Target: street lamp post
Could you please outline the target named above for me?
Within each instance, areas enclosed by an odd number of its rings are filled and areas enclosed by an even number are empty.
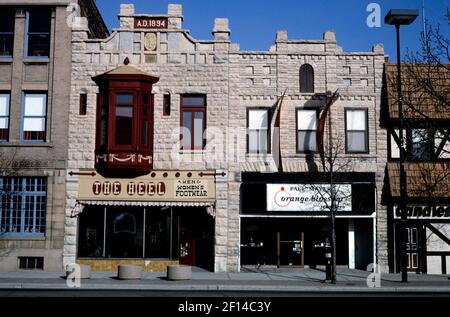
[[[406,227],[407,217],[407,189],[405,167],[405,159],[406,153],[405,142],[403,132],[404,127],[403,104],[403,100],[401,82],[401,69],[400,46],[400,25],[409,25],[415,20],[418,15],[418,10],[404,9],[391,9],[385,17],[385,23],[391,25],[395,25],[396,29],[397,64],[397,83],[398,105],[400,152],[400,200],[401,220],[400,225],[401,237],[400,242],[402,282],[407,282],[408,278],[407,273],[408,263],[407,265],[408,259],[406,247],[407,235]]]

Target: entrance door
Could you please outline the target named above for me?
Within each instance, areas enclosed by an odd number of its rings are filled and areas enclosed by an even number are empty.
[[[195,247],[196,241],[193,235],[192,228],[191,228],[185,224],[180,224],[179,251],[179,263],[185,265],[195,266],[195,255],[196,249]]]
[[[419,245],[420,231],[418,227],[414,226],[410,226],[406,228],[407,234],[406,250],[408,258],[408,271],[414,272],[418,271],[419,267]]]
[[[283,266],[298,267],[304,267],[304,233],[302,232],[297,235],[289,235],[277,232],[277,266],[279,267]]]

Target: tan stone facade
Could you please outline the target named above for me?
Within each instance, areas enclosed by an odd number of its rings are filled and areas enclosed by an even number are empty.
[[[214,40],[194,40],[182,26],[182,9],[180,5],[169,5],[167,14],[152,15],[156,17],[167,18],[168,28],[134,28],[135,18],[149,16],[136,14],[133,5],[121,5],[120,26],[108,39],[89,39],[87,21],[82,20],[72,31],[72,63],[68,142],[68,155],[66,179],[64,264],[74,263],[77,258],[77,218],[71,216],[76,205],[79,191],[78,177],[68,173],[93,169],[96,131],[96,96],[99,91],[91,77],[124,63],[126,57],[131,64],[158,77],[159,81],[153,86],[154,102],[154,132],[153,165],[155,170],[185,171],[190,170],[207,170],[224,171],[227,176],[216,176],[214,224],[214,271],[238,271],[240,267],[241,221],[241,175],[245,172],[277,172],[271,157],[248,154],[246,134],[248,108],[271,108],[286,89],[285,102],[281,114],[281,151],[284,173],[308,172],[307,155],[296,153],[296,109],[311,106],[324,107],[326,93],[339,89],[340,97],[331,110],[333,138],[345,140],[344,108],[368,109],[368,154],[341,154],[340,161],[352,160],[353,172],[373,172],[376,179],[376,207],[374,233],[376,261],[383,266],[387,264],[387,236],[386,209],[380,204],[387,153],[386,132],[379,128],[380,104],[384,57],[383,45],[375,45],[371,52],[345,52],[338,46],[333,32],[324,32],[324,39],[311,41],[289,39],[285,31],[277,32],[275,44],[267,51],[241,51],[238,44],[230,43],[228,19],[216,19],[213,31]],[[207,129],[205,151],[179,151],[180,96],[184,94],[205,94],[207,99],[206,114]],[[314,93],[300,93],[299,80],[299,69],[306,62],[314,68]],[[79,95],[87,92],[87,115],[79,116]],[[163,115],[163,99],[165,94],[171,94],[171,116]],[[317,154],[312,159],[320,166],[320,160]]]

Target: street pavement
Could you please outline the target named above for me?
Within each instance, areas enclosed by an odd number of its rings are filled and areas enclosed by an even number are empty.
[[[128,291],[144,291],[149,293],[162,292],[174,292],[182,294],[186,292],[205,294],[212,293],[228,292],[238,294],[254,294],[258,293],[275,294],[283,294],[287,296],[291,294],[369,294],[373,295],[390,293],[397,294],[431,294],[446,296],[450,295],[450,275],[436,275],[408,274],[409,283],[401,283],[400,274],[386,274],[376,275],[369,272],[344,268],[337,268],[337,284],[332,284],[325,280],[325,270],[308,268],[300,269],[296,268],[252,267],[243,267],[239,273],[216,273],[205,271],[199,268],[193,268],[192,279],[183,281],[170,281],[166,279],[166,273],[144,272],[142,279],[138,280],[117,280],[117,272],[91,272],[90,279],[81,279],[78,285],[72,280],[67,280],[62,272],[38,272],[32,271],[10,272],[0,272],[0,296],[9,296],[7,290],[24,291],[91,291],[96,290],[105,292],[112,290],[121,292]]]

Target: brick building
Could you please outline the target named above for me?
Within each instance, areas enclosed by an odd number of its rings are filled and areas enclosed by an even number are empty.
[[[65,184],[67,162],[68,116],[68,108],[70,91],[71,37],[72,9],[88,9],[90,25],[95,25],[95,29],[88,29],[89,36],[99,38],[108,36],[108,32],[95,6],[95,2],[87,0],[73,1],[66,0],[24,1],[3,0],[0,4],[0,165],[1,172],[0,181],[1,206],[0,211],[0,271],[13,271],[19,269],[43,269],[47,271],[60,271],[62,267],[62,257],[64,244]]]
[[[123,4],[120,9],[120,26],[106,39],[90,38],[87,20],[72,29],[72,64],[67,161],[64,263],[89,263],[94,270],[114,270],[119,263],[140,263],[148,270],[164,270],[168,263],[176,262],[200,266],[213,271],[238,271],[242,265],[310,266],[323,264],[323,250],[331,228],[326,206],[328,201],[321,190],[327,190],[328,174],[324,172],[316,146],[317,121],[331,93],[339,89],[339,98],[330,108],[331,128],[327,123],[326,136],[331,135],[336,153],[335,180],[342,190],[341,207],[337,213],[338,264],[365,269],[368,264],[376,262],[386,266],[388,257],[386,208],[380,204],[387,156],[387,138],[385,130],[379,128],[384,53],[382,45],[374,45],[371,52],[345,52],[338,46],[333,32],[326,31],[322,40],[291,40],[285,31],[277,32],[275,44],[267,51],[241,51],[238,44],[231,43],[228,19],[215,19],[212,40],[195,40],[182,26],[183,18],[181,5],[169,5],[167,14],[136,14],[133,5]],[[280,142],[282,169],[277,166],[277,137],[273,137],[275,112],[279,111]]]

